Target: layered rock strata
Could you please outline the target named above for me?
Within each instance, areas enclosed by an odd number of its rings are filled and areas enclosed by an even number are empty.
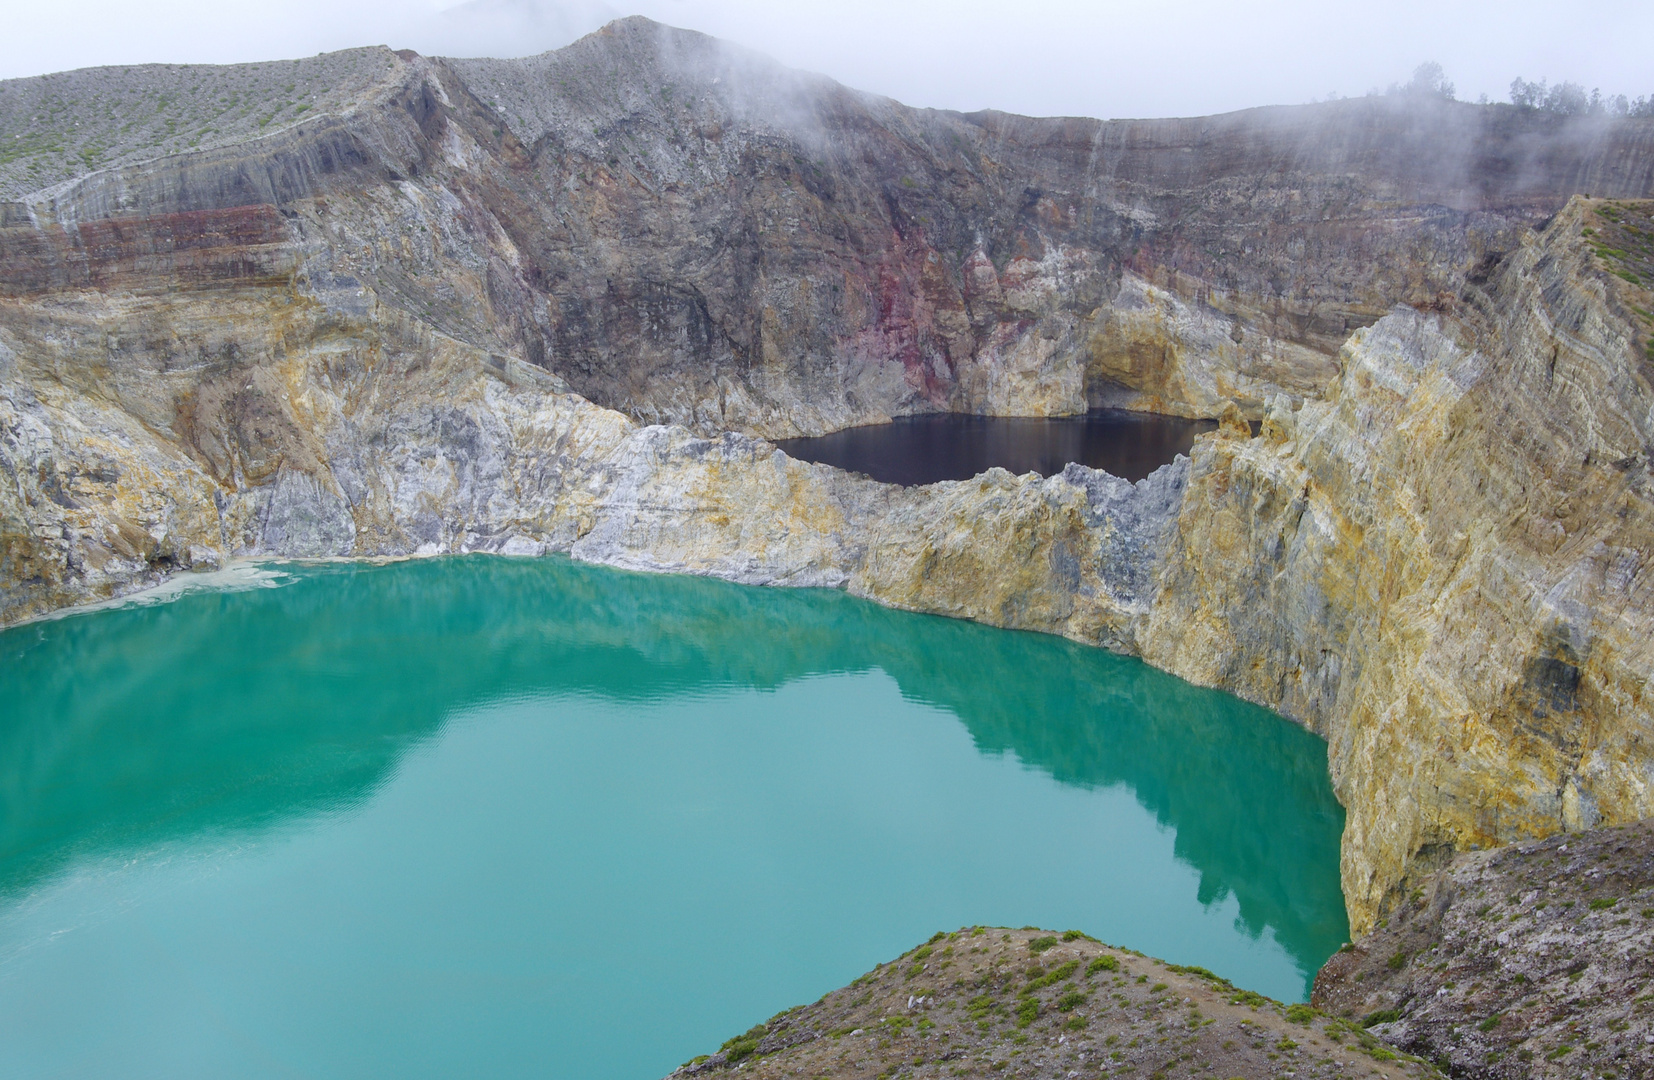
[[[1645,352],[1651,324],[1637,313],[1650,295],[1608,274],[1581,236],[1599,206],[1580,200],[1511,256],[1485,284],[1467,291],[1457,319],[1403,309],[1352,336],[1342,355],[1343,374],[1324,400],[1270,409],[1258,440],[1214,440],[1197,448],[1176,536],[1141,643],[1144,658],[1199,683],[1225,686],[1311,724],[1328,737],[1335,788],[1349,810],[1342,879],[1357,932],[1366,931],[1414,858],[1654,814],[1654,719],[1647,690],[1654,667],[1654,581],[1647,562],[1654,547],[1654,494],[1647,469],[1654,440],[1654,368]]]
[[[222,282],[304,262],[315,281],[365,289],[458,340],[550,369],[585,397],[641,420],[782,438],[938,409],[1009,415],[1071,414],[1105,403],[1214,418],[1231,399],[1254,421],[1272,396],[1314,397],[1334,375],[1342,340],[1399,304],[1445,303],[1572,194],[1654,196],[1654,122],[1577,119],[1399,96],[1186,120],[1104,122],[916,110],[781,67],[705,37],[631,19],[540,58],[450,61],[366,49],[294,65],[290,84],[266,64],[224,69],[111,69],[2,84],[0,119],[17,155],[0,164],[0,292],[166,278],[174,252],[202,249],[213,232],[228,263],[186,267]],[[72,148],[111,167],[40,189],[30,179],[60,173]],[[202,150],[140,163],[145,147],[169,151],[192,128]]]
[[[5,204],[0,231],[0,617],[10,622],[244,555],[365,556],[475,550],[544,553],[756,583],[836,586],[887,603],[1101,643],[1278,709],[1327,736],[1335,787],[1349,811],[1342,880],[1358,932],[1401,896],[1405,875],[1454,849],[1654,814],[1650,673],[1650,297],[1636,267],[1651,226],[1644,203],[1575,200],[1538,232],[1527,227],[1581,185],[1633,193],[1654,188],[1654,125],[1556,122],[1507,110],[1376,100],[1190,121],[1104,123],[919,112],[773,67],[700,38],[630,20],[558,53],[524,62],[448,62],[369,50],[357,97],[257,139],[107,170]],[[901,489],[786,459],[760,438],[928,409],[1062,413],[1103,399],[1226,419],[1186,460],[1136,485],[1083,469]],[[1407,156],[1453,137],[1474,154]]]
[[[14,325],[4,352],[0,412],[9,483],[1,493],[8,621],[155,581],[177,570],[216,566],[237,555],[358,556],[474,551],[537,554],[552,551],[631,568],[711,574],[746,583],[840,587],[901,606],[1050,631],[1130,649],[1132,620],[1145,614],[1182,494],[1186,462],[1134,484],[1076,465],[1050,480],[993,470],[975,480],[904,489],[788,458],[763,441],[734,433],[706,440],[678,427],[644,426],[586,401],[531,364],[475,351],[384,308],[357,318],[301,296],[234,295],[123,302],[92,294],[54,306],[32,334]],[[166,336],[134,344],[118,363],[93,363],[81,348],[105,354],[114,327],[158,325]],[[179,363],[169,350],[180,333],[230,360]]]

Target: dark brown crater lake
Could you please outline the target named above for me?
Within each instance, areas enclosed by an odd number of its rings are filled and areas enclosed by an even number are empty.
[[[885,482],[908,485],[968,479],[998,465],[1017,475],[1032,471],[1047,477],[1059,473],[1069,462],[1103,470],[1135,482],[1190,450],[1197,434],[1216,428],[1216,422],[1113,409],[1060,418],[992,417],[956,414],[938,414],[901,418],[890,423],[846,429],[823,436],[777,440],[776,445],[793,458],[832,465]]]

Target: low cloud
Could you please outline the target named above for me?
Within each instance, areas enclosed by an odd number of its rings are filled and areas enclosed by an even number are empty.
[[[471,0],[463,5],[426,0],[290,0],[280,5],[237,5],[215,0],[154,0],[142,5],[106,0],[60,0],[11,11],[0,45],[0,76],[11,77],[107,63],[240,61],[283,58],[366,44],[413,48],[425,54],[522,56],[562,46],[617,16],[637,14],[733,40],[795,65],[919,106],[1110,117],[1195,114],[1361,93],[1406,81],[1421,61],[1437,60],[1463,100],[1505,100],[1513,76],[1543,77],[1634,96],[1654,92],[1646,45],[1654,39],[1654,5],[1613,1],[1595,6],[1589,19],[1567,19],[1552,1],[1509,0],[1497,6],[1400,0],[1339,5],[1303,0],[1238,5],[1229,0],[1170,0],[1163,4],[1061,0],[841,0],[779,4],[771,0],[638,0],[620,7],[602,0]]]

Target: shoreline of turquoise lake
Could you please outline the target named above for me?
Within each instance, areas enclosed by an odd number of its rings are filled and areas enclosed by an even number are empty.
[[[939,930],[975,923],[1073,927],[1171,961],[1199,964],[1271,996],[1301,1001],[1319,964],[1348,937],[1336,862],[1342,822],[1318,738],[1265,710],[1077,642],[886,609],[833,591],[765,589],[542,560],[469,555],[387,564],[278,564],[279,587],[186,592],[167,602],[64,616],[0,634],[0,1075],[361,1075],[654,1076],[783,1007],[812,999]]]

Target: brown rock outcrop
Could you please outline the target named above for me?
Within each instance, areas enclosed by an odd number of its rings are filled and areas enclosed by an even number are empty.
[[[1373,935],[1331,958],[1316,978],[1313,1002],[1321,1009],[1366,1022],[1373,1034],[1441,1065],[1450,1075],[1478,1080],[1519,1080],[1589,1076],[1643,1077],[1654,1070],[1654,823],[1643,823],[1460,855],[1437,874],[1425,876]]]

